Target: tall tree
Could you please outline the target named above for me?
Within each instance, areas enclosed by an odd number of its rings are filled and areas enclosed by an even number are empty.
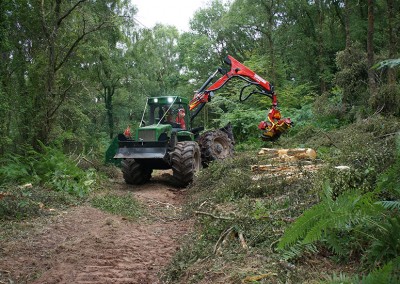
[[[122,15],[120,7],[125,5],[123,1],[115,0],[77,0],[73,1],[57,0],[45,0],[29,2],[16,0],[8,2],[1,16],[5,18],[5,22],[9,27],[6,38],[10,39],[8,49],[1,50],[4,64],[0,66],[2,77],[8,81],[2,79],[2,89],[5,96],[14,96],[18,104],[8,109],[17,115],[7,120],[13,123],[13,132],[19,135],[16,140],[34,145],[40,140],[46,143],[50,140],[52,131],[56,123],[60,108],[75,94],[80,92],[82,67],[87,64],[85,54],[89,49],[91,37],[100,31],[118,29]]]
[[[394,0],[387,0],[387,12],[388,26],[387,30],[388,32],[389,50],[388,57],[391,59],[397,58],[398,52],[397,54],[397,49],[396,47],[398,42],[395,30],[396,26],[395,25],[396,18],[395,15],[396,8],[395,10],[395,5]],[[396,82],[397,74],[397,69],[391,67],[388,71],[388,83],[393,86]]]
[[[377,86],[374,69],[371,67],[375,64],[374,59],[374,9],[375,1],[373,0],[368,0],[368,20],[367,43],[367,52],[368,74],[368,83],[370,94],[373,98],[377,96]]]
[[[115,22],[115,15],[113,10],[117,4],[115,1],[104,1],[92,2],[88,0],[78,0],[74,2],[65,2],[61,0],[54,0],[48,1],[42,0],[39,8],[41,25],[44,36],[44,40],[40,43],[43,47],[47,54],[44,63],[46,67],[45,74],[43,74],[45,78],[43,94],[36,96],[36,100],[35,107],[42,108],[40,120],[44,123],[38,132],[36,139],[47,142],[57,111],[66,99],[74,84],[74,80],[62,80],[62,69],[71,59],[88,36],[103,29],[112,28]],[[70,64],[68,67],[73,68]]]

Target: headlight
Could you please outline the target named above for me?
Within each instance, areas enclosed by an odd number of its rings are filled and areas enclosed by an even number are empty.
[[[174,102],[173,101],[173,98],[172,97],[168,97],[167,101],[170,103]]]

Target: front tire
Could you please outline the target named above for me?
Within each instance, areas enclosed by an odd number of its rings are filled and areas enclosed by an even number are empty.
[[[138,163],[133,159],[125,159],[127,160],[123,160],[121,164],[122,168],[123,177],[126,183],[132,185],[140,185],[145,183],[150,180],[152,172],[152,169],[147,168],[142,165]]]
[[[177,185],[184,187],[194,180],[195,173],[199,171],[201,167],[201,158],[200,149],[197,143],[192,141],[184,141],[177,143],[174,150],[171,154],[171,161],[173,173],[173,176],[176,181]]]

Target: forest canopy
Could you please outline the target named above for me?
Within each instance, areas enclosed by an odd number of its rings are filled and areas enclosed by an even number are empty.
[[[211,1],[192,16],[190,23],[191,30],[180,34],[174,26],[158,25],[151,29],[141,27],[135,20],[137,9],[131,1],[103,0],[99,1],[83,0],[69,1],[51,0],[37,1],[16,0],[1,2],[0,27],[0,81],[1,130],[0,153],[21,152],[22,144],[38,148],[39,141],[47,145],[57,142],[63,144],[65,151],[99,149],[128,125],[137,125],[146,97],[173,94],[191,98],[194,92],[222,62],[228,53],[274,84],[281,107],[298,118],[300,125],[308,107],[315,103],[312,115],[336,118],[343,122],[351,122],[377,112],[387,115],[399,116],[398,55],[400,19],[398,14],[400,3],[394,0],[366,1],[263,1],[236,0],[231,2]],[[203,123],[210,127],[235,115],[234,110],[228,106],[224,108],[220,104],[232,104],[236,110],[238,86],[231,84],[219,94],[231,101],[215,104],[210,109],[210,118]],[[253,109],[263,116],[262,111],[268,109],[270,101],[255,100],[246,105],[240,105],[238,109]],[[253,123],[264,117],[249,118],[243,117],[244,122]],[[249,138],[249,133],[237,133],[241,140]],[[238,124],[243,123],[238,111],[236,115]]]

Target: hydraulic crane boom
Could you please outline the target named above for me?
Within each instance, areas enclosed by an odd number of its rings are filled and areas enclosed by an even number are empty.
[[[229,71],[219,68],[210,76],[197,92],[194,96],[189,105],[190,111],[195,110],[194,111],[191,117],[191,122],[195,118],[207,102],[209,102],[214,95],[213,92],[218,90],[224,86],[227,82],[233,78],[238,78],[248,83],[241,89],[239,99],[240,101],[244,101],[254,94],[257,94],[269,97],[272,101],[272,107],[267,116],[267,121],[262,121],[257,128],[264,131],[261,136],[265,140],[272,140],[276,139],[286,130],[291,127],[292,123],[289,118],[282,119],[279,111],[277,107],[277,97],[274,91],[273,85],[269,82],[261,77],[241,63],[231,56],[229,54],[224,61],[230,67]],[[251,86],[255,86],[256,88],[246,95],[244,95],[244,89]],[[219,73],[224,75],[214,83],[208,87],[214,78]]]
[[[252,94],[257,93],[270,97],[273,101],[273,104],[277,104],[277,100],[276,96],[274,92],[274,87],[266,80],[261,77],[238,61],[234,58],[229,55],[225,58],[224,62],[231,67],[227,72],[221,68],[218,68],[207,80],[198,91],[190,102],[190,110],[194,109],[200,105],[208,102],[214,91],[218,90],[224,86],[227,82],[233,78],[238,78],[244,80],[249,84],[242,88],[240,96],[240,101],[244,101],[248,99]],[[252,92],[243,99],[243,93],[244,89],[251,85],[255,85],[258,90]],[[223,76],[217,80],[217,81],[207,88],[207,87],[218,73],[224,74]]]

